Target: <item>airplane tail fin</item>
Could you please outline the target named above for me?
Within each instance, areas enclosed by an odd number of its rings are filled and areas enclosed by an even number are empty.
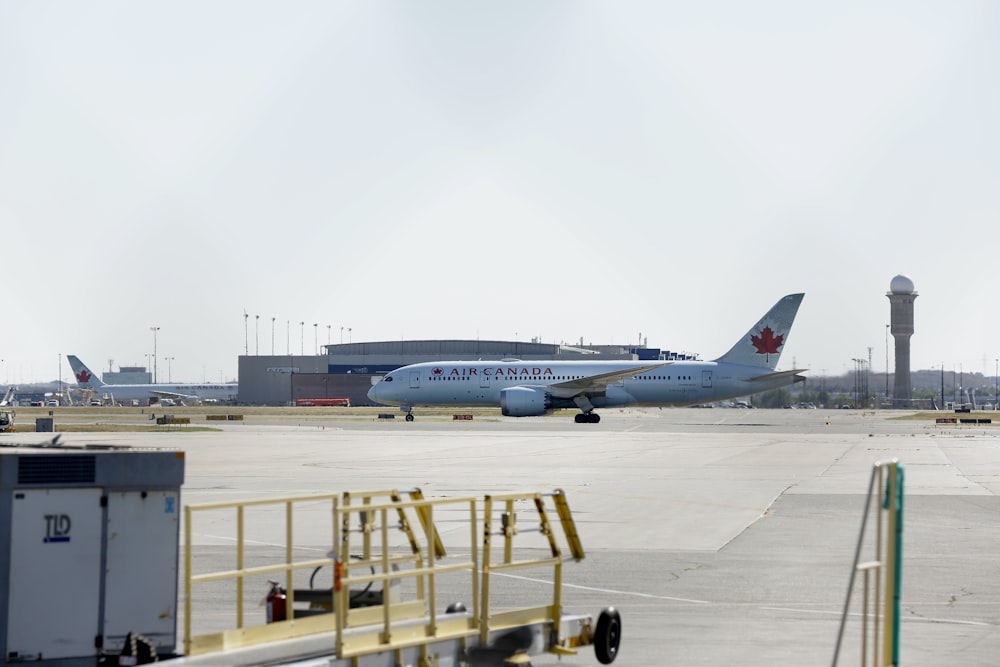
[[[106,384],[97,377],[79,358],[74,355],[66,355],[77,382],[79,388],[94,389]]]
[[[715,361],[765,368],[772,370],[776,368],[804,294],[789,294],[782,298],[724,355]]]

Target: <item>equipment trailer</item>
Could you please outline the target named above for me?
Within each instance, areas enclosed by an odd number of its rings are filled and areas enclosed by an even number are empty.
[[[580,647],[593,645],[598,661],[608,665],[617,657],[622,621],[615,608],[605,608],[598,616],[564,613],[562,602],[563,549],[577,562],[585,556],[564,492],[491,495],[479,500],[472,497],[425,499],[420,489],[295,497],[185,507],[184,656],[165,661],[167,665],[233,665],[288,664],[339,667],[395,666],[432,667],[530,664],[530,656],[546,652],[573,656]],[[209,560],[191,540],[196,530],[207,531],[209,524],[214,535],[222,526],[234,526],[235,569],[201,571],[198,564]],[[236,626],[203,634],[193,634],[204,612],[208,625],[223,612],[219,604],[222,581],[235,592],[231,613]],[[526,598],[538,597],[538,581],[509,573],[547,570],[552,593],[535,606],[521,606]],[[264,611],[247,603],[247,590],[269,590]],[[250,514],[270,517],[271,535],[251,529]],[[284,537],[274,533],[274,517],[284,515]],[[443,540],[463,542],[454,556],[447,553]],[[317,589],[313,582],[318,572],[325,572],[329,586]],[[302,556],[324,550],[323,543],[335,546],[320,558]],[[270,544],[272,560],[265,559],[260,544]],[[315,536],[329,532],[331,541],[316,543]],[[448,525],[446,536],[438,530],[436,520]],[[313,540],[308,543],[299,537],[305,531]],[[284,587],[272,579],[284,577]]]

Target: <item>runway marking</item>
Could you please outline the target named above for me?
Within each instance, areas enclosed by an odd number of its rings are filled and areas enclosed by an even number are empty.
[[[694,604],[711,604],[707,601],[667,596],[656,595],[631,591],[627,591],[572,584],[563,582],[563,587],[589,591],[629,596],[642,598],[666,600],[691,603]],[[493,576],[499,576],[522,580],[537,583],[552,585],[554,581],[504,573],[493,573]]]
[[[993,627],[996,625],[987,622],[959,620],[917,616],[907,616],[900,619],[903,622],[922,622],[961,625],[967,625],[979,627]],[[834,610],[814,610],[795,608],[765,606],[759,608],[763,610],[779,611],[808,614],[820,614],[841,616],[843,612]],[[858,618],[865,615],[858,612],[851,612],[848,616]]]
[[[606,593],[638,598],[661,600],[703,605],[712,604],[726,605],[731,603],[710,601],[621,590],[574,584],[563,582],[563,587],[592,592]],[[969,621],[931,617],[907,616],[900,619],[904,622],[920,622],[981,627],[996,627],[992,623],[977,621]],[[836,610],[820,610],[789,607],[759,606],[759,610],[787,612],[802,614],[815,614],[839,616],[844,612]],[[549,585],[555,584],[551,580],[504,573],[491,573],[496,576]],[[245,540],[246,543],[269,546],[283,547],[283,544],[253,540]],[[235,542],[235,537],[201,534],[199,536]],[[297,550],[315,551],[322,552],[322,548],[296,546]],[[863,617],[862,613],[850,612],[849,617]],[[484,574],[480,569],[479,574]]]
[[[230,536],[226,536],[201,533],[197,533],[192,537],[198,537],[204,539],[213,539],[235,543],[237,542],[237,538]],[[284,548],[286,545],[282,543],[249,539],[244,537],[244,544],[250,544],[258,546],[264,546]],[[330,550],[317,547],[294,545],[294,550],[325,552]],[[210,546],[208,545],[199,545],[195,542],[195,546]]]
[[[641,598],[666,600],[699,604],[729,604],[727,603],[713,603],[708,601],[627,591],[572,584],[563,582],[564,587],[595,592],[623,595]],[[980,627],[994,627],[995,624],[984,622],[913,616],[901,618],[902,622],[923,622],[973,626]],[[815,610],[785,607],[761,606],[760,610],[780,611],[807,614],[819,614],[840,616],[843,611],[829,610]],[[503,573],[494,573],[494,576],[500,576],[532,582],[552,585],[553,581]],[[853,612],[848,615],[854,617],[862,617],[861,613]]]
[[[659,595],[630,591],[619,590],[572,584],[564,582],[562,586],[574,589],[636,597],[640,598],[666,600],[696,604],[711,604],[707,601]],[[504,573],[492,573],[493,576],[504,577],[537,583],[553,585],[554,581]],[[284,544],[253,540],[245,540],[245,543],[250,544],[280,547]],[[235,542],[235,538],[225,536],[202,534],[200,536],[226,541]],[[317,551],[324,551],[320,548],[296,546],[296,550]],[[483,574],[481,569],[479,574]]]

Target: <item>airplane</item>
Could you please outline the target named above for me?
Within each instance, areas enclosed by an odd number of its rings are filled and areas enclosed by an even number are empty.
[[[107,384],[102,381],[75,355],[66,355],[77,382],[77,389],[93,394],[110,395],[114,401],[121,403],[137,400],[148,405],[153,398],[159,401],[170,401],[182,403],[199,403],[203,401],[235,401],[238,395],[238,383],[210,384]]]
[[[581,412],[575,415],[575,423],[596,423],[601,420],[594,408],[624,406],[661,407],[688,406],[744,396],[770,390],[805,380],[800,374],[804,369],[777,371],[776,367],[804,293],[783,296],[727,353],[712,361],[631,361],[627,360],[563,361],[441,361],[412,364],[391,371],[371,387],[367,396],[376,403],[399,406],[406,412],[406,421],[413,421],[412,407],[453,406],[499,406],[503,415],[516,417],[541,416],[559,408],[578,408]]]

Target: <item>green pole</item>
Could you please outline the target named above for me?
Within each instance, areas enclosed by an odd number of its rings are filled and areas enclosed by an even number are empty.
[[[883,507],[889,514],[889,528],[894,533],[885,538],[891,541],[891,586],[891,604],[888,590],[886,596],[886,608],[887,616],[891,614],[891,627],[887,627],[887,631],[891,631],[891,637],[887,637],[889,645],[883,644],[890,656],[892,665],[899,665],[900,612],[901,600],[903,529],[903,486],[904,472],[903,465],[897,462],[890,469],[887,479]]]
[[[895,523],[896,531],[894,536],[895,542],[894,593],[893,642],[892,653],[894,665],[899,665],[900,633],[900,619],[901,597],[903,541],[904,469],[900,462],[897,466],[896,485],[896,508],[897,518]]]

